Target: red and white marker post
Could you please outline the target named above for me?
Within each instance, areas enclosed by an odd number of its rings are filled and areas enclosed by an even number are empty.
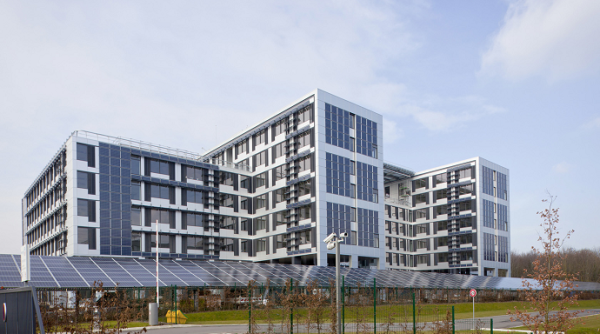
[[[475,327],[475,312],[474,299],[477,294],[477,291],[475,289],[471,289],[469,294],[473,299],[473,331]]]

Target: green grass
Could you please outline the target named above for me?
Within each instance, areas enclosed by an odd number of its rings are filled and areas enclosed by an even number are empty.
[[[572,334],[595,333],[600,333],[600,315],[593,315],[595,316],[582,317],[577,325],[572,329],[567,331],[567,334]],[[524,326],[520,326],[513,329],[520,329],[524,330],[528,329]]]
[[[248,321],[248,309],[243,310],[235,310],[204,312],[186,314],[188,324],[246,324]],[[493,303],[475,303],[475,317],[488,317],[502,315],[506,315],[508,309],[512,310],[516,306],[520,308],[527,303],[519,302],[497,302]],[[455,319],[467,319],[472,317],[472,303],[460,303],[455,305]],[[572,309],[581,309],[600,308],[600,300],[585,300],[579,302],[579,306]],[[444,310],[452,306],[449,304],[426,304],[421,306],[425,312],[437,308]],[[273,309],[272,318],[273,323],[277,323],[282,321],[282,311],[278,309]],[[356,309],[346,308],[346,321],[353,321],[356,317]],[[377,311],[378,313],[378,321],[384,322],[386,311],[386,306],[379,306]],[[294,319],[301,321],[306,317],[307,309],[298,309]],[[367,318],[372,318],[372,307],[368,306],[365,311]],[[257,322],[261,323],[265,322],[263,316],[257,316]],[[166,322],[166,317],[161,317],[158,321]],[[403,320],[398,317],[395,317],[396,321]],[[410,314],[412,307],[408,304]],[[329,312],[329,309],[324,312]]]

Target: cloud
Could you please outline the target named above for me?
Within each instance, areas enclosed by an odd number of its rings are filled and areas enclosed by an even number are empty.
[[[600,117],[597,117],[589,122],[582,125],[583,128],[586,129],[595,129],[600,128]]]
[[[396,114],[411,117],[424,128],[432,132],[444,132],[459,127],[463,127],[470,123],[489,116],[499,113],[506,112],[504,108],[491,104],[481,97],[471,96],[456,98],[413,98],[412,101],[405,102],[398,107]]]
[[[568,173],[572,168],[573,167],[572,165],[565,162],[562,162],[557,164],[552,167],[553,171],[557,173],[564,174]]]
[[[600,33],[600,1],[578,0],[519,0],[510,4],[502,26],[492,40],[491,45],[482,56],[481,67],[481,74],[500,75],[512,80],[518,80],[534,76],[541,76],[553,81],[584,75],[598,71],[600,67],[600,43],[597,38]]]

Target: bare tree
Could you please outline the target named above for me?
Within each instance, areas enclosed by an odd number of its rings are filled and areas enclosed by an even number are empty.
[[[549,199],[542,202],[548,202],[548,208],[538,213],[543,221],[540,225],[543,231],[538,240],[542,245],[541,249],[531,248],[537,256],[533,263],[533,271],[525,270],[526,276],[532,280],[523,279],[523,283],[525,299],[530,305],[524,304],[522,309],[515,307],[513,311],[509,310],[508,314],[512,315],[511,320],[518,319],[527,327],[536,333],[542,331],[546,333],[555,332],[563,332],[574,327],[577,321],[575,316],[582,311],[569,312],[568,308],[577,304],[577,295],[573,293],[574,283],[577,279],[575,275],[566,273],[563,267],[563,255],[560,251],[565,240],[569,238],[574,231],[570,229],[562,239],[558,230],[559,218],[558,210],[552,207],[555,197],[550,195]],[[536,312],[531,314],[527,312]]]

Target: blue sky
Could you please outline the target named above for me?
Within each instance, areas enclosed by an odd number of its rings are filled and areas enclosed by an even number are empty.
[[[421,170],[480,155],[511,170],[512,250],[525,251],[536,243],[540,220],[536,215],[548,191],[556,196],[563,228],[576,230],[567,246],[599,248],[596,185],[600,162],[600,114],[598,97],[600,90],[600,2],[587,0],[489,1],[198,1],[158,2],[0,1],[0,155],[5,158],[0,166],[1,253],[18,253],[20,244],[21,196],[71,132],[80,129],[111,135],[128,137],[202,153],[314,89],[321,88],[384,115],[384,160]]]

